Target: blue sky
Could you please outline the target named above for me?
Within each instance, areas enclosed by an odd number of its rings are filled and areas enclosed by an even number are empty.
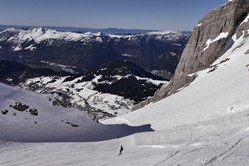
[[[228,0],[0,0],[0,24],[5,25],[18,25],[53,26],[82,27],[87,28],[108,28],[112,27],[117,28],[150,29],[161,30],[167,30],[171,29],[182,30],[191,30],[196,25],[197,21],[210,11],[226,2]]]

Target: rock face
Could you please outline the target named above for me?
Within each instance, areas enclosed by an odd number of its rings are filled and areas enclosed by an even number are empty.
[[[163,87],[155,93],[154,98],[147,100],[135,106],[134,109],[140,108],[151,102],[155,102],[164,98],[176,92],[181,88],[189,85],[196,77],[195,72],[202,70],[210,66],[215,60],[221,56],[223,52],[232,45],[231,38],[234,34],[237,34],[237,38],[242,34],[242,30],[248,26],[247,24],[241,25],[241,24],[246,17],[249,10],[249,0],[233,0],[217,8],[202,18],[194,29],[191,38],[190,38],[186,47],[184,50],[174,76],[170,81],[168,85],[161,86]]]

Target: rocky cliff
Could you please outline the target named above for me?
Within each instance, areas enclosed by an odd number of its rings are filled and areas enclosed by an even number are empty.
[[[240,37],[246,28],[248,29],[247,17],[249,9],[249,0],[232,0],[221,6],[215,9],[201,19],[198,24],[193,30],[192,36],[191,36],[185,49],[184,50],[174,76],[167,85],[162,86],[160,90],[155,93],[154,97],[139,104],[134,107],[134,109],[140,108],[151,102],[155,102],[172,94],[177,92],[179,89],[189,85],[196,77],[196,72],[207,68],[229,48],[233,43],[231,38],[234,34],[238,38]],[[248,33],[247,31],[244,33]]]

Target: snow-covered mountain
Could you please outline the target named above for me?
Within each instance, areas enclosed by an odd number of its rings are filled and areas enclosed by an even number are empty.
[[[21,45],[26,42],[29,41],[34,41],[35,43],[39,43],[50,39],[53,40],[53,39],[69,41],[80,41],[86,43],[92,42],[94,41],[103,42],[104,37],[107,37],[108,39],[119,40],[125,39],[126,40],[135,40],[140,37],[147,36],[152,39],[152,38],[161,41],[161,40],[169,42],[176,42],[171,44],[174,45],[180,45],[179,40],[185,38],[190,35],[190,33],[178,31],[164,31],[150,32],[142,34],[134,35],[115,35],[103,34],[100,32],[93,33],[91,32],[80,33],[59,31],[50,29],[42,28],[33,28],[23,29],[7,28],[3,30],[1,30],[1,35],[0,40],[3,41],[7,41],[12,43]],[[18,49],[17,47],[13,50],[18,51],[22,49],[26,49],[33,50],[37,48],[25,48],[21,47]],[[185,41],[180,41],[183,42]]]
[[[179,31],[155,32],[135,35],[111,35],[99,33],[92,33],[88,32],[84,33],[66,32],[42,28],[28,28],[22,29],[8,28],[0,31],[0,55],[1,59],[16,61],[29,65],[42,67],[59,68],[63,69],[67,66],[80,68],[84,71],[95,70],[105,63],[118,60],[128,60],[133,62],[147,71],[163,71],[165,77],[170,78],[174,72],[182,51],[190,35]]]

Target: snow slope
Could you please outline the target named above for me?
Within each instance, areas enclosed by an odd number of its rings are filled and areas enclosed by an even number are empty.
[[[72,141],[97,141],[125,136],[129,135],[135,132],[146,130],[150,130],[150,126],[132,127],[125,125],[112,125],[106,126],[99,124],[94,121],[84,112],[71,108],[65,108],[57,105],[56,102],[55,96],[51,95],[42,95],[19,89],[0,84],[0,89],[1,93],[0,98],[0,140],[28,142]]]
[[[129,123],[135,125],[140,125],[144,123],[148,123],[151,124],[153,129],[158,130],[162,130],[182,125],[191,124],[233,114],[244,111],[249,110],[249,105],[248,101],[249,95],[249,88],[248,84],[249,80],[249,72],[245,65],[249,63],[248,47],[249,43],[249,38],[244,36],[238,39],[234,35],[233,37],[234,45],[208,69],[195,73],[197,76],[196,80],[187,87],[180,89],[179,92],[163,100],[127,115],[122,117],[131,122]]]
[[[185,165],[193,166],[208,165],[231,166],[244,166],[249,164],[249,154],[248,150],[249,146],[249,111],[217,119],[196,124],[196,127],[191,126],[184,126],[168,130],[137,134],[128,137],[106,141],[99,142],[71,143],[28,143],[0,142],[0,165],[7,165],[30,166],[36,165],[41,166],[45,165],[50,166],[74,165],[75,166],[124,166],[148,166]],[[123,145],[124,149],[123,155],[118,156],[120,145]],[[191,130],[192,132],[192,140],[191,137]]]

